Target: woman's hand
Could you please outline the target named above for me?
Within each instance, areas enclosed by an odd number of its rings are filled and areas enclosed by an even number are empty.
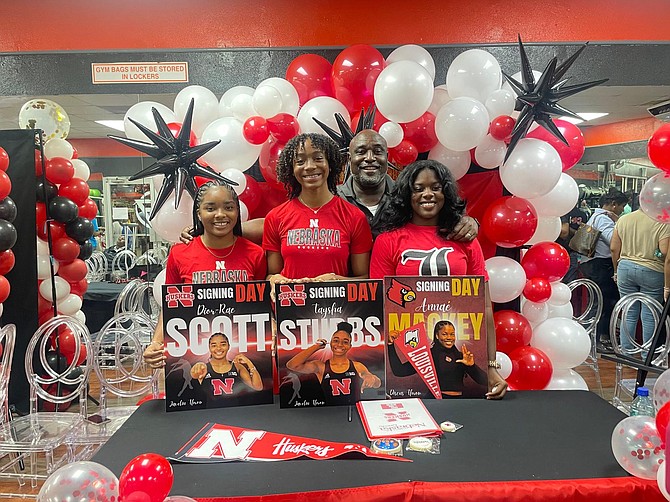
[[[188,226],[183,229],[182,230],[179,237],[180,241],[185,244],[189,244],[193,239],[193,237],[191,233],[193,230],[193,226]]]
[[[447,235],[447,239],[450,240],[465,242],[469,242],[473,240],[477,237],[479,229],[479,225],[475,219],[469,216],[463,215],[452,231]]]
[[[320,350],[324,348],[328,343],[329,342],[325,339],[321,338],[319,339],[317,339],[315,345],[316,346],[318,347],[317,350]]]
[[[398,331],[394,330],[392,331],[390,331],[388,335],[387,342],[388,345],[393,345],[395,341],[398,337],[400,333]]]
[[[499,374],[496,368],[488,367],[488,385],[489,391],[486,395],[486,398],[489,399],[498,400],[503,398],[507,391],[508,384]]]
[[[245,366],[248,371],[252,372],[252,370],[255,370],[255,367],[251,361],[248,357],[242,354],[239,354],[234,357],[233,362],[237,365]]]
[[[191,377],[200,381],[201,382],[205,377],[207,373],[207,367],[205,363],[201,362],[198,362],[194,365],[193,365],[190,371]]]
[[[474,354],[468,350],[466,345],[464,343],[461,348],[462,350],[463,358],[456,361],[456,363],[461,363],[467,366],[473,366],[474,364]]]
[[[322,274],[314,278],[309,280],[316,282],[320,282],[335,281],[341,280],[342,278],[334,273],[325,273],[327,274]]]
[[[164,346],[162,342],[152,341],[149,345],[145,350],[143,354],[144,361],[148,365],[153,369],[157,369],[165,367],[166,357],[164,351]]]
[[[380,387],[381,383],[380,378],[369,372],[362,376],[361,393],[366,389],[371,388],[376,388]]]

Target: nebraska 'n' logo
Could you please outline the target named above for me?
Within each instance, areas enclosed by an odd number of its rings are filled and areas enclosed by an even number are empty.
[[[213,393],[215,396],[219,396],[223,394],[230,395],[233,393],[234,378],[226,378],[225,380],[217,379],[212,379],[211,384],[213,388]]]
[[[165,299],[168,308],[177,308],[180,303],[184,307],[192,307],[195,296],[192,291],[192,285],[185,285],[183,286],[167,286],[167,293]]]
[[[403,307],[409,302],[415,300],[416,294],[410,286],[402,283],[395,279],[392,279],[391,283],[386,293],[387,298],[394,303]]]
[[[330,380],[331,392],[333,396],[346,395],[350,395],[351,391],[350,389],[351,385],[351,378],[345,378],[341,380]]]
[[[307,295],[304,290],[305,289],[304,284],[296,284],[293,286],[281,284],[283,285],[279,285],[279,293],[277,296],[281,306],[290,306],[292,302],[295,306],[304,306]]]

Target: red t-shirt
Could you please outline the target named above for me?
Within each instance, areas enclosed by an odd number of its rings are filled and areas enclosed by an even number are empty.
[[[257,245],[244,238],[238,236],[232,250],[231,247],[214,250],[214,253],[222,258],[215,257],[203,244],[200,236],[196,236],[189,244],[178,243],[172,247],[169,254],[166,267],[166,284],[236,282],[242,281],[265,280],[267,273],[267,266],[263,250]]]
[[[436,234],[437,226],[419,226],[409,223],[398,229],[380,234],[375,241],[372,253],[370,268],[370,279],[377,279],[386,276],[404,276],[483,275],[488,280],[484,257],[479,243],[476,239],[468,243],[444,240]]]
[[[279,252],[283,259],[282,276],[293,279],[316,276],[327,273],[334,273],[345,277],[350,275],[349,264],[350,255],[360,254],[370,252],[372,245],[371,231],[367,220],[362,210],[336,196],[315,213],[295,198],[271,210],[265,220],[263,238],[263,249],[267,251]]]

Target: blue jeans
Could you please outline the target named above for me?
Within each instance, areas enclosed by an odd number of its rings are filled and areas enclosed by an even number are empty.
[[[617,283],[621,296],[636,292],[641,292],[656,300],[662,305],[663,301],[664,274],[628,260],[622,259],[618,263],[617,276]],[[635,302],[628,313],[625,327],[630,336],[634,337],[638,321],[641,316],[643,340],[645,343],[653,337],[655,326],[653,315],[647,307],[641,307],[640,302]],[[624,349],[630,349],[634,347],[627,336],[623,336],[621,342]]]

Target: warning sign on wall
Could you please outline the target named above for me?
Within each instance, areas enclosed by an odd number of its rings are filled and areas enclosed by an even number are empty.
[[[141,83],[184,83],[188,82],[188,62],[133,62],[131,63],[92,63],[92,84]]]

